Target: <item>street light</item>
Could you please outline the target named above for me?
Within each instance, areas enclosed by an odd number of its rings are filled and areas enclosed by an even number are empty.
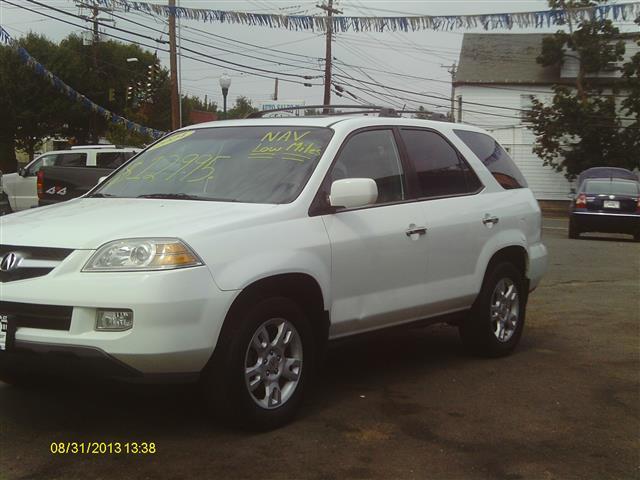
[[[224,118],[227,119],[227,97],[229,88],[231,84],[231,78],[224,72],[218,81],[222,89],[223,97],[223,106]]]

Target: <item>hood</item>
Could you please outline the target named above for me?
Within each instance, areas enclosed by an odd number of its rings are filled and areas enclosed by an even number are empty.
[[[95,249],[109,241],[126,238],[147,237],[174,237],[184,239],[188,244],[190,235],[198,232],[219,230],[243,223],[255,224],[255,219],[275,209],[278,205],[179,200],[114,198],[81,198],[50,206],[32,209],[0,217],[0,244],[22,246],[40,246],[79,249]]]

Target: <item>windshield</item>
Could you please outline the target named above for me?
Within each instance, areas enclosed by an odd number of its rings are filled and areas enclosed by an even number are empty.
[[[594,180],[586,182],[585,190],[587,194],[592,194],[596,195],[599,194],[622,195],[637,196],[639,192],[638,183],[632,182],[603,180],[593,181]]]
[[[280,127],[231,127],[207,128],[177,132],[153,145],[119,171],[91,195],[101,197],[134,197],[229,201],[255,203],[287,203],[293,201],[303,189],[332,135],[332,131],[326,128],[319,128],[278,126]]]

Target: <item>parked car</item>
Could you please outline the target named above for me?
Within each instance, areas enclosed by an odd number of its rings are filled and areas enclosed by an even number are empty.
[[[42,209],[17,213],[0,219],[3,234],[0,248],[1,314],[7,333],[0,346],[0,374],[5,381],[18,381],[25,372],[56,371],[62,361],[66,372],[75,364],[95,376],[99,373],[132,380],[200,380],[209,408],[218,414],[258,428],[272,428],[290,420],[298,408],[328,341],[389,327],[444,322],[458,325],[462,341],[472,352],[495,357],[511,353],[522,335],[529,292],[537,287],[547,266],[547,251],[541,240],[541,211],[514,162],[488,132],[472,126],[414,119],[343,115],[302,118],[262,118],[201,124],[182,129],[156,142],[83,197]]]
[[[3,189],[2,182],[2,171],[0,171],[0,216],[3,215],[7,214],[12,212],[7,196]]]
[[[590,178],[617,178],[638,181],[639,179],[636,173],[624,168],[616,167],[592,167],[581,172],[577,180],[578,187],[580,187],[584,181]]]
[[[581,233],[590,232],[620,233],[633,235],[635,241],[640,241],[640,183],[636,180],[609,177],[605,178],[599,178],[587,177],[581,184],[571,205],[568,236],[573,239],[579,238]]]
[[[95,152],[95,165],[69,166],[44,166],[37,172],[37,190],[39,201],[39,207],[69,200],[85,194],[98,183],[100,179],[109,175],[137,153],[139,149],[129,149],[109,150]]]
[[[41,168],[50,166],[63,167],[97,167],[111,159],[114,155],[125,157],[125,160],[134,155],[140,149],[118,147],[114,145],[73,146],[70,150],[51,151],[39,156],[16,173],[4,174],[2,178],[3,187],[9,201],[12,211],[18,211],[39,206],[37,187],[37,174]]]

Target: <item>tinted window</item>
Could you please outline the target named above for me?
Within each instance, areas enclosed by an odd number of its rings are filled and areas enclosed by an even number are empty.
[[[43,167],[51,166],[55,164],[56,159],[56,155],[52,154],[53,155],[46,155],[41,157],[30,165],[28,172],[28,176],[32,176],[36,175],[39,170]]]
[[[121,165],[135,154],[134,152],[98,152],[96,155],[96,167],[101,168],[115,169]]]
[[[415,167],[421,191],[421,197],[435,197],[456,195],[474,192],[478,190],[481,185],[477,177],[466,163],[462,161],[456,150],[443,138],[437,133],[424,130],[416,130],[402,129],[402,137],[406,146],[409,157]]]
[[[64,154],[57,154],[57,157],[55,163],[56,166],[72,167],[86,166],[86,153],[66,153]]]
[[[314,169],[333,133],[328,128],[281,126],[202,128],[176,132],[164,138],[147,149],[102,185],[96,192],[108,196],[122,197],[195,198],[203,200],[232,201],[255,203],[285,203],[293,201],[301,191]]]
[[[359,133],[348,139],[331,171],[330,176],[331,181],[349,178],[371,178],[376,182],[378,190],[378,198],[376,203],[385,203],[403,200],[405,196],[405,178],[393,134],[390,130],[376,130]]]
[[[473,152],[486,166],[501,186],[506,189],[521,188],[527,187],[526,181],[514,162],[508,154],[493,138],[488,135],[476,132],[461,130],[454,130],[457,135]]]
[[[595,195],[600,194],[625,195],[635,196],[638,195],[639,191],[638,183],[632,182],[627,182],[604,180],[592,180],[590,181],[586,181],[584,190],[587,194],[591,194]]]

